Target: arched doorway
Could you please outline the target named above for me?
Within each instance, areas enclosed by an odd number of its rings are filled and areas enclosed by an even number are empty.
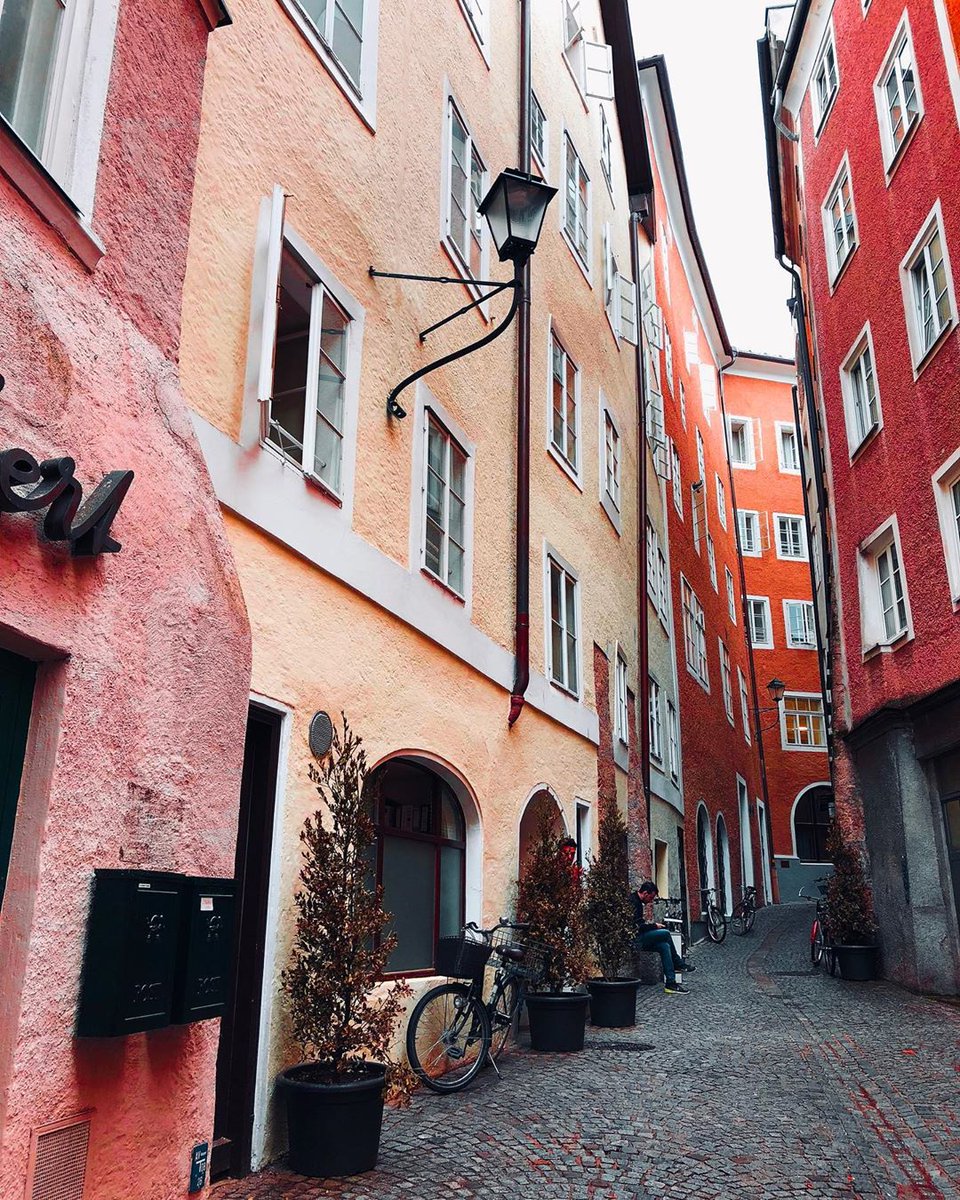
[[[546,786],[539,786],[528,799],[520,819],[518,847],[518,878],[522,873],[530,851],[536,839],[542,814],[547,814],[552,831],[558,839],[568,832],[559,799],[553,790]]]
[[[388,760],[375,770],[378,794],[375,816],[377,827],[376,879],[382,885],[384,909],[393,915],[390,930],[396,933],[398,941],[389,963],[389,970],[406,974],[430,974],[433,970],[437,938],[457,933],[465,921],[479,916],[479,886],[476,865],[479,848],[479,818],[470,793],[451,771],[425,757],[406,755]]]
[[[826,845],[832,821],[831,814],[833,795],[831,787],[826,784],[815,784],[800,793],[795,801],[792,820],[795,847],[797,856],[801,862],[822,864],[830,861]]]
[[[701,896],[701,913],[703,912],[705,900],[704,891],[715,886],[713,840],[709,816],[705,805],[701,802],[698,808],[697,819],[697,851]]]
[[[732,912],[733,908],[732,873],[731,866],[729,840],[725,821],[723,815],[718,815],[717,820],[718,893],[718,900],[724,912],[728,917]]]

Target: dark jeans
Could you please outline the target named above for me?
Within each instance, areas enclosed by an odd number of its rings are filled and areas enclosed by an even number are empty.
[[[683,968],[683,961],[676,953],[672,939],[668,930],[662,929],[654,929],[638,935],[634,943],[635,947],[639,950],[658,952],[661,956],[663,964],[665,981],[670,984],[676,981],[676,971]]]

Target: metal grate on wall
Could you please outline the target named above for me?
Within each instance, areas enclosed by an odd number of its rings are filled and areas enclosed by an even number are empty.
[[[31,1200],[83,1200],[90,1129],[90,1117],[74,1118],[33,1130],[31,1153],[32,1170],[28,1179],[27,1197]]]

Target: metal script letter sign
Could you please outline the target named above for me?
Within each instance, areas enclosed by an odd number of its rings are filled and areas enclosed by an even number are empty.
[[[40,461],[20,447],[0,452],[0,512],[33,512],[48,508],[43,525],[44,536],[51,541],[69,541],[74,556],[92,556],[120,551],[122,545],[110,536],[109,530],[135,475],[131,470],[109,472],[82,505],[84,489],[74,475],[75,461],[69,457]]]

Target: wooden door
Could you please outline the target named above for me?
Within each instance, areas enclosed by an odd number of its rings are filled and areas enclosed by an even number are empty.
[[[36,670],[35,664],[14,654],[0,650],[0,907],[3,900],[19,799],[21,778],[31,710]]]
[[[282,715],[254,704],[250,708],[246,734],[235,867],[237,894],[234,967],[231,1000],[222,1019],[217,1071],[214,1137],[211,1159],[211,1178],[244,1175],[250,1171],[270,867],[282,721]]]

